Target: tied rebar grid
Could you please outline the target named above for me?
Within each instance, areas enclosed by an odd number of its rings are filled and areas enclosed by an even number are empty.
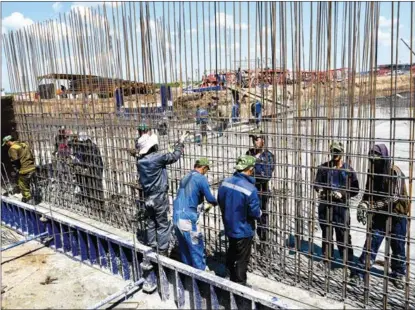
[[[269,184],[268,201],[265,212],[269,221],[265,226],[257,224],[267,232],[264,240],[256,238],[250,265],[252,272],[359,306],[409,308],[415,307],[415,239],[411,223],[413,211],[414,104],[412,69],[400,76],[395,70],[388,77],[376,73],[381,46],[379,35],[380,6],[391,6],[390,63],[397,65],[400,55],[408,54],[412,65],[412,52],[399,49],[400,20],[405,16],[410,22],[410,50],[413,42],[413,3],[254,3],[124,2],[76,8],[54,20],[37,23],[5,35],[3,40],[11,89],[14,94],[18,137],[31,145],[39,168],[38,177],[44,201],[53,206],[68,210],[134,233],[137,227],[137,211],[142,199],[135,160],[129,153],[135,146],[138,124],[145,122],[159,135],[160,151],[165,153],[184,131],[191,131],[181,160],[169,167],[170,203],[174,199],[181,178],[191,170],[197,157],[207,157],[212,164],[208,178],[215,196],[221,180],[233,174],[236,158],[254,146],[249,134],[261,132],[266,136],[266,147],[274,156],[273,173]],[[350,236],[356,261],[362,252],[365,240],[371,238],[372,214],[368,218],[368,225],[363,225],[356,220],[357,207],[364,191],[369,169],[368,151],[375,144],[387,144],[392,162],[401,168],[409,194],[410,212],[400,216],[407,220],[404,261],[407,269],[403,289],[397,289],[390,283],[391,243],[395,237],[391,234],[392,212],[387,213],[386,238],[371,269],[367,259],[363,287],[351,286],[347,260],[337,257],[330,268],[317,264],[330,256],[322,257],[322,235],[317,210],[320,200],[313,189],[318,166],[330,159],[329,146],[334,139],[345,145],[344,161],[354,168],[358,176],[360,192],[346,206],[346,221],[351,221],[342,243]],[[213,264],[224,265],[227,245],[219,207],[203,215],[203,229],[208,255]],[[82,148],[73,138],[67,150],[58,149],[63,140],[59,135],[60,126],[77,134],[89,136],[92,144]],[[210,110],[206,141],[201,136],[202,127],[195,124],[196,106],[207,108],[214,101],[218,108]],[[202,93],[185,91],[190,88],[215,86],[216,74],[226,82],[218,89]],[[258,129],[250,107],[258,100],[263,104],[262,118]],[[161,107],[161,86],[171,86],[172,97],[167,106]],[[332,212],[327,212],[329,244],[336,245]],[[237,93],[240,101],[240,117],[235,123],[230,114]],[[39,85],[54,84],[49,95],[39,94]],[[76,154],[88,159],[88,167],[74,164]],[[138,236],[144,236],[145,223],[138,221]],[[116,90],[123,88],[123,100],[117,99]],[[57,91],[62,85],[67,86],[63,92]],[[346,246],[342,257],[348,257]]]

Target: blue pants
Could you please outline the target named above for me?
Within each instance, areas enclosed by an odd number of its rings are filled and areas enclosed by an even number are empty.
[[[259,113],[255,113],[256,123],[257,126],[259,126],[260,121],[261,123],[262,118],[262,114],[260,111]]]
[[[206,270],[206,259],[204,251],[204,247],[203,236],[201,232],[197,230],[196,223],[192,223],[188,220],[181,220],[191,223],[191,229],[190,228],[190,224],[188,229],[180,225],[180,221],[175,228],[175,233],[178,240],[181,258],[182,262],[195,268],[202,270]]]
[[[343,259],[344,254],[344,250],[346,247],[347,257],[347,266],[351,269],[354,265],[354,256],[350,231],[350,217],[347,217],[347,209],[341,205],[332,205],[321,203],[318,208],[319,223],[322,230],[322,251],[324,258],[327,250],[330,249],[331,254],[329,260],[334,260],[334,246],[333,239],[328,237],[335,231],[336,236],[336,242],[340,257]],[[327,220],[327,216],[331,210],[332,216],[331,222]],[[346,233],[347,235],[346,243],[344,242]],[[340,202],[336,203],[340,204]]]
[[[391,216],[392,220],[390,245],[392,250],[391,268],[392,272],[392,277],[396,277],[398,275],[406,275],[406,266],[405,261],[406,257],[405,250],[405,241],[407,229],[407,219],[395,216]],[[385,233],[388,216],[383,214],[374,214],[372,218],[371,240],[370,267],[374,263],[379,249],[385,236]],[[366,239],[364,250],[358,261],[358,265],[359,269],[356,273],[362,274],[364,272],[369,239]]]

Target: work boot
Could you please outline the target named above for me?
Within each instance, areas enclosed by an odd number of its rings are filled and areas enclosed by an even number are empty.
[[[168,250],[162,250],[164,251],[159,250],[158,254],[164,256],[168,257]]]
[[[401,275],[397,275],[397,276],[391,279],[392,284],[398,289],[404,289],[404,285],[405,281],[404,276]]]
[[[350,276],[350,281],[349,283],[354,286],[359,287],[363,287],[364,284],[363,277],[357,274],[355,274]]]

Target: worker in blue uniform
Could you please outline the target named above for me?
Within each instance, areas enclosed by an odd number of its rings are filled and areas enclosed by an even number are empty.
[[[180,253],[182,262],[195,268],[202,270],[206,270],[206,260],[204,248],[203,236],[198,224],[200,215],[202,211],[207,212],[212,206],[216,206],[217,202],[210,190],[208,181],[206,177],[210,164],[207,158],[201,158],[196,161],[193,170],[186,175],[181,181],[177,196],[173,204],[173,223],[176,235],[179,245]],[[204,198],[208,203],[202,210]]]
[[[254,169],[255,184],[261,201],[261,206],[262,214],[260,222],[258,226],[257,231],[259,238],[262,242],[266,242],[268,240],[267,235],[267,231],[269,227],[269,215],[268,204],[271,193],[270,192],[269,182],[275,169],[275,162],[274,155],[269,150],[265,148],[265,136],[261,135],[251,135],[254,144],[254,148],[250,148],[245,154],[255,157],[256,161]],[[260,247],[260,251],[265,252],[267,247],[262,243]]]
[[[258,195],[258,191],[255,186],[254,171],[256,160],[253,156],[244,155],[237,158],[236,171],[232,177],[226,178],[221,184],[218,191],[218,201],[221,211],[226,235],[229,241],[229,246],[227,252],[226,265],[230,275],[230,280],[245,285],[247,281],[247,269],[249,262],[251,251],[253,238],[255,234],[255,220],[260,218],[261,214],[260,201]]]
[[[138,157],[138,162],[139,180],[144,194],[147,223],[147,244],[155,250],[158,250],[160,254],[164,255],[168,254],[171,231],[171,224],[168,217],[169,209],[168,189],[169,189],[168,181],[167,166],[178,161],[183,153],[184,147],[184,142],[189,133],[187,132],[181,136],[179,140],[175,145],[172,152],[164,154],[158,152],[158,138],[156,134],[149,132],[141,136],[137,141],[137,147],[139,148]]]
[[[318,167],[314,186],[314,190],[318,193],[320,201],[318,208],[318,214],[319,222],[322,232],[322,249],[324,260],[319,264],[319,268],[323,269],[329,266],[329,261],[333,260],[334,256],[334,244],[331,236],[334,228],[337,245],[341,259],[344,260],[344,252],[347,255],[345,261],[350,270],[353,270],[354,262],[354,257],[351,237],[350,232],[350,211],[348,206],[350,198],[356,196],[359,191],[359,185],[356,173],[351,166],[343,161],[344,151],[344,147],[342,143],[335,141],[330,146],[331,160]],[[344,241],[346,238],[346,245]]]
[[[257,128],[259,128],[260,124],[262,120],[262,105],[260,101],[258,99],[255,104],[255,119]]]

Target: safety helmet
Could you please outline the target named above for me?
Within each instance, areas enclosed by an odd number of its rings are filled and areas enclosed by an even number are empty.
[[[337,141],[335,141],[331,143],[330,148],[330,152],[333,153],[337,152],[338,153],[344,153],[344,147],[342,143]]]
[[[86,140],[90,140],[90,138],[86,132],[79,132],[78,137],[78,141],[83,142],[88,141]]]
[[[243,171],[250,167],[252,167],[254,166],[256,162],[256,158],[252,156],[248,155],[243,155],[239,157],[238,158],[236,164],[235,169],[239,171]]]
[[[137,128],[137,130],[142,131],[147,131],[149,130],[149,126],[147,124],[143,123],[141,123]]]
[[[200,158],[196,161],[196,165],[200,166],[204,166],[208,167],[209,170],[210,168],[210,164],[208,160],[209,159],[202,157],[204,158]]]
[[[140,155],[147,154],[148,152],[153,146],[158,145],[158,138],[156,134],[143,134],[137,141],[137,146],[139,149],[139,153]]]

